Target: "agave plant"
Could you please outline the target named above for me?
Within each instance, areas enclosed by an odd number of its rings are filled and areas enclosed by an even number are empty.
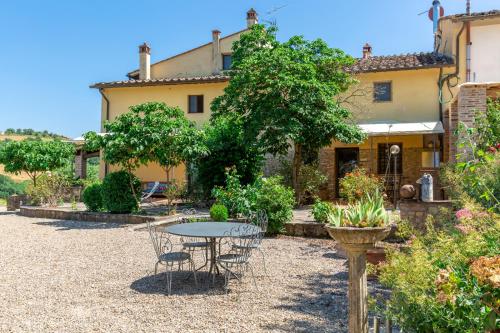
[[[330,216],[329,215],[330,224],[339,227],[343,226],[348,227],[377,227],[386,226],[389,222],[389,217],[384,207],[383,197],[378,192],[373,196],[367,195],[367,196],[355,204],[349,205],[349,207],[345,210],[337,206]]]

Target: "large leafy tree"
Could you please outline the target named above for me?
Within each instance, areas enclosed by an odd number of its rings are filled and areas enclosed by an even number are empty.
[[[198,182],[202,185],[205,195],[208,196],[214,186],[225,186],[226,172],[229,168],[235,168],[240,180],[243,185],[249,184],[254,182],[261,171],[263,160],[263,154],[257,145],[253,142],[246,141],[243,131],[241,120],[236,117],[228,116],[224,116],[211,121],[209,125],[205,127],[205,143],[210,153],[197,161],[197,176]]]
[[[284,154],[293,146],[294,152],[292,182],[297,193],[303,150],[313,151],[328,145],[334,140],[347,143],[360,142],[364,135],[351,119],[351,113],[340,105],[336,97],[347,90],[355,81],[344,69],[353,63],[354,59],[338,49],[331,48],[322,40],[307,41],[302,37],[296,36],[283,43],[276,40],[276,31],[275,27],[267,28],[262,25],[254,25],[251,31],[242,35],[240,40],[233,44],[233,61],[230,81],[223,94],[213,101],[212,108],[214,118],[234,112],[241,117],[246,139],[250,142],[255,139],[265,151],[274,154]]]
[[[45,172],[54,170],[62,167],[71,162],[75,152],[74,146],[70,143],[55,140],[49,141],[28,139],[21,141],[8,141],[0,145],[0,164],[3,164],[5,171],[16,174],[24,172],[28,175],[33,182],[33,185],[36,187],[38,177]]]
[[[104,124],[106,135],[99,135],[94,132],[85,133],[86,149],[91,150],[101,149],[103,153],[103,158],[107,163],[117,165],[131,174],[140,166],[153,162],[158,163],[165,170],[167,182],[172,168],[206,154],[206,148],[203,143],[203,133],[195,127],[194,123],[188,120],[181,109],[177,107],[169,107],[165,103],[155,102],[148,102],[130,107],[130,111],[119,116],[114,121]]]

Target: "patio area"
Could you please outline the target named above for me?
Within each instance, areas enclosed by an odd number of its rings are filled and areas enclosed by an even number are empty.
[[[15,332],[35,331],[44,332],[62,331],[81,332],[152,332],[156,331],[171,332],[347,332],[347,269],[345,260],[336,255],[333,240],[320,240],[286,237],[267,239],[263,242],[270,279],[265,278],[260,260],[254,260],[260,292],[255,290],[250,275],[245,276],[241,284],[231,280],[229,295],[224,294],[222,277],[218,277],[215,288],[208,288],[206,275],[200,274],[204,281],[195,289],[192,279],[187,281],[174,276],[171,296],[166,296],[163,274],[153,275],[155,256],[147,231],[134,231],[127,226],[107,223],[79,222],[28,218],[0,211],[0,229],[2,250],[0,254],[0,331]],[[369,281],[371,293],[384,292],[376,289]]]

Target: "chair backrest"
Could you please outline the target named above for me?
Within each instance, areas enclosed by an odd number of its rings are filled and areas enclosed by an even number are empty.
[[[167,233],[160,231],[148,221],[147,225],[150,237],[156,254],[158,259],[159,259],[162,254],[170,252],[172,248],[172,244],[167,235]]]
[[[251,212],[247,217],[246,219],[248,224],[249,223],[255,225],[261,228],[263,234],[267,233],[268,223],[268,219],[267,214],[264,210],[260,210],[256,212]]]
[[[255,231],[255,225],[251,224],[244,224],[233,228],[229,234],[229,241],[232,243],[233,247],[238,249],[238,255],[239,253],[238,261],[241,263],[246,262],[250,257],[252,253],[253,246],[258,240],[260,233]]]
[[[160,184],[160,182],[158,181],[156,181],[153,186],[149,191],[144,193],[141,197],[141,201],[148,199],[155,193]]]

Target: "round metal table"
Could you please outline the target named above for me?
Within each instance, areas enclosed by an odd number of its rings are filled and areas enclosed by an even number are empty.
[[[217,239],[233,236],[240,237],[256,235],[262,231],[260,227],[243,223],[229,222],[193,222],[191,223],[185,223],[173,225],[166,227],[165,231],[173,235],[198,238],[203,238],[209,240],[210,256],[210,263],[209,274],[218,270],[216,263],[217,249]],[[242,226],[247,226],[244,228],[238,228]]]

